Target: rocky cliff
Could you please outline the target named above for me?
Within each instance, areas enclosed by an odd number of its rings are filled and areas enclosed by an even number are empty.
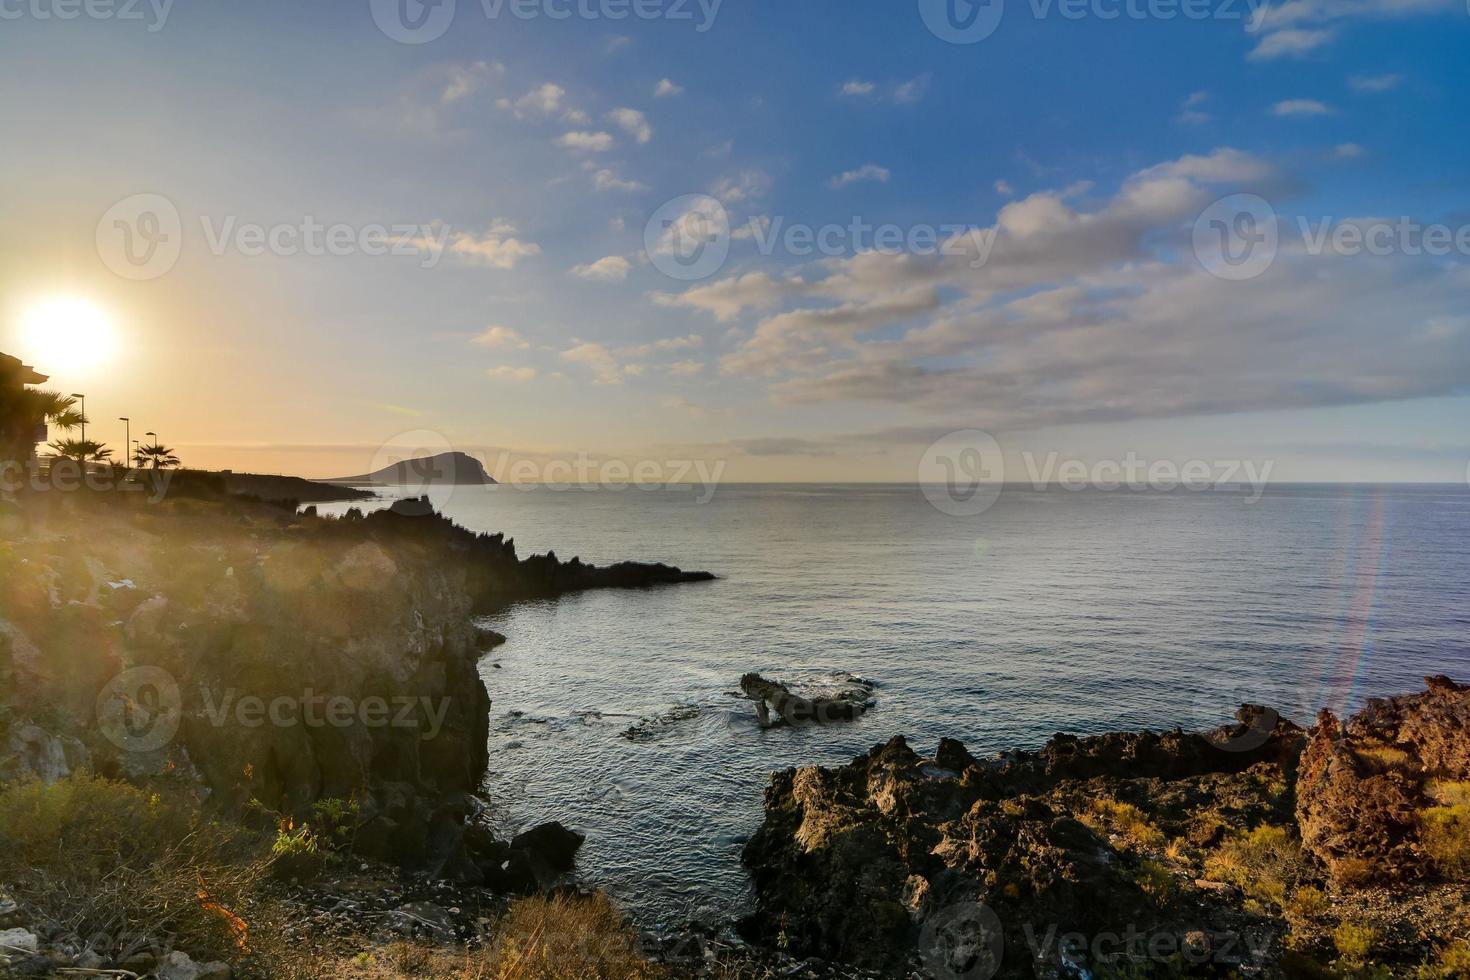
[[[488,854],[504,864],[499,844],[466,831],[487,765],[488,698],[476,666],[487,637],[473,625],[473,614],[519,598],[576,588],[688,580],[678,569],[636,565],[602,570],[545,557],[520,562],[510,541],[463,531],[438,515],[389,512],[339,521],[297,515],[289,509],[227,499],[177,499],[154,505],[114,497],[43,495],[0,510],[0,779],[33,774],[50,780],[82,767],[144,783],[167,783],[238,815],[250,807],[276,818],[307,820],[324,799],[357,803],[356,849],[468,881],[483,878]]]

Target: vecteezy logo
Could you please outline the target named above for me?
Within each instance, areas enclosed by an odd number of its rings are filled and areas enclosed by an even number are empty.
[[[917,477],[921,490],[932,505],[945,514],[960,517],[972,517],[981,514],[997,501],[1004,484],[1004,457],[1000,445],[991,435],[981,430],[971,429],[949,433],[930,445],[921,458],[918,466]]]
[[[722,268],[729,254],[731,240],[730,217],[723,203],[708,195],[692,194],[673,199],[656,210],[646,224],[644,238],[646,251],[653,265],[666,276],[681,281],[701,280],[714,275]]]
[[[181,717],[181,700],[179,688],[173,676],[161,668],[144,666],[127,669],[115,677],[99,693],[96,706],[99,729],[105,737],[120,749],[130,752],[148,752],[162,748],[172,740],[179,729]]]
[[[1276,213],[1270,203],[1257,195],[1243,193],[1229,196],[1216,202],[1202,212],[1193,228],[1193,246],[1196,257],[1206,271],[1222,280],[1241,281],[1252,279],[1266,272],[1276,260],[1279,247],[1279,231]]]
[[[930,32],[943,41],[954,44],[973,44],[987,39],[998,29],[1004,14],[1004,0],[918,0],[921,15]]]
[[[921,932],[920,949],[926,974],[939,980],[990,980],[1000,969],[1004,953],[1004,935],[1000,920],[990,908],[978,902],[963,902],[937,910],[926,919]]]
[[[103,214],[96,227],[96,244],[99,256],[108,268],[121,277],[136,281],[152,280],[163,276],[173,268],[181,255],[183,234],[180,214],[172,202],[161,194],[135,194],[116,203]]]
[[[370,0],[373,18],[380,31],[390,39],[405,44],[422,44],[434,41],[443,36],[451,26],[456,13],[456,0]]]

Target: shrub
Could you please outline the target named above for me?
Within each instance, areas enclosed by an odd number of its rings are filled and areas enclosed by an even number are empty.
[[[1145,860],[1141,863],[1135,876],[1135,881],[1143,892],[1156,902],[1162,904],[1171,894],[1173,887],[1173,878],[1168,868],[1159,862]]]
[[[1366,963],[1369,955],[1380,937],[1377,930],[1369,926],[1351,922],[1343,922],[1333,932],[1334,945],[1342,959],[1349,965],[1361,965]]]
[[[1446,946],[1439,951],[1435,959],[1422,965],[1416,973],[1416,980],[1462,980],[1466,977],[1470,977],[1470,943],[1465,940],[1458,940]]]
[[[1102,797],[1091,802],[1091,815],[1082,817],[1083,821],[1097,831],[1109,825],[1125,838],[1139,846],[1154,848],[1162,847],[1166,840],[1165,835],[1149,821],[1146,815],[1137,806]]]
[[[1470,872],[1470,805],[1459,805],[1430,808],[1420,812],[1420,841],[1423,851],[1443,873],[1453,876],[1461,876]]]
[[[1206,873],[1237,885],[1250,897],[1260,901],[1283,905],[1289,888],[1296,884],[1304,868],[1299,845],[1284,828],[1263,825],[1248,833],[1236,835],[1225,842],[1218,851],[1206,860]]]
[[[72,937],[105,938],[113,951],[167,929],[203,955],[224,955],[243,944],[248,926],[231,911],[247,901],[264,874],[266,865],[259,841],[242,830],[207,819],[194,805],[82,772],[47,786],[34,778],[0,789],[0,875],[13,895],[44,927]]]

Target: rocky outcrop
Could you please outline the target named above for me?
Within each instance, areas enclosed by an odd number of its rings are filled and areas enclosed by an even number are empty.
[[[1181,732],[1116,734],[1095,738],[1056,737],[1042,750],[977,762],[958,742],[944,740],[931,756],[921,756],[899,737],[838,769],[808,768],[777,773],[766,793],[766,820],[743,851],[757,895],[757,910],[742,926],[749,939],[894,975],[920,969],[939,976],[1082,976],[1092,954],[1058,941],[1069,934],[1093,939],[1127,931],[1166,938],[1178,953],[1191,941],[1210,944],[1191,975],[1224,975],[1241,968],[1242,937],[1279,952],[1282,929],[1232,903],[1224,892],[1175,878],[1152,863],[1168,838],[1217,838],[1230,825],[1247,827],[1289,816],[1290,803],[1269,787],[1286,784],[1303,735],[1293,724],[1278,720],[1260,741],[1243,750],[1239,741],[1262,712],[1243,710],[1239,726],[1206,736]],[[1225,937],[1234,937],[1233,952],[1220,950]],[[1181,890],[1170,903],[1159,900],[1170,889]]]
[[[1347,885],[1405,881],[1446,871],[1423,837],[1426,815],[1446,801],[1436,799],[1436,786],[1470,781],[1470,689],[1443,677],[1431,677],[1424,693],[1372,701],[1344,724],[1330,712],[1323,711],[1302,758],[1297,813],[1304,845],[1325,864],[1336,880]]]
[[[444,559],[462,566],[475,612],[490,612],[521,599],[552,597],[570,592],[603,588],[643,588],[664,585],[714,581],[715,575],[705,571],[687,571],[661,563],[624,562],[604,567],[585,564],[578,557],[564,562],[553,552],[519,559],[514,541],[499,533],[487,534],[471,532],[436,512],[428,498],[407,498],[395,502],[390,508],[365,515],[353,508],[342,520],[309,519],[308,524],[318,534],[384,542],[405,541],[436,550]]]

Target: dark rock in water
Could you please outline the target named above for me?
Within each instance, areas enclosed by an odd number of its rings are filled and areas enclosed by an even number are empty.
[[[1330,711],[1323,711],[1302,759],[1297,811],[1304,845],[1323,861],[1339,884],[1349,886],[1403,882],[1464,868],[1446,867],[1433,840],[1425,841],[1430,811],[1446,802],[1434,799],[1434,785],[1470,780],[1470,689],[1441,676],[1426,679],[1427,690],[1419,694],[1371,701],[1344,725]],[[1470,840],[1465,841],[1461,861],[1470,858]],[[1445,816],[1454,825],[1453,813]]]
[[[833,697],[805,698],[795,694],[784,684],[768,680],[755,673],[748,673],[741,678],[741,688],[746,697],[757,702],[757,709],[762,725],[782,722],[793,725],[804,724],[823,724],[836,721],[850,721],[862,716],[871,706],[871,685],[860,682],[855,690],[844,691]],[[780,722],[773,722],[771,716],[773,711]]]
[[[532,894],[551,890],[574,867],[576,854],[585,840],[584,836],[568,829],[558,822],[549,822],[517,835],[509,843],[481,840],[477,841],[481,868],[486,884],[496,891],[515,894]]]
[[[571,870],[575,861],[575,855],[585,841],[584,835],[568,829],[559,822],[553,821],[524,832],[513,838],[510,845],[512,850],[523,850],[533,855],[555,871],[563,873]]]
[[[507,637],[495,630],[485,627],[477,627],[477,648],[483,652],[487,652],[500,646],[507,642]],[[494,667],[500,667],[496,663]]]

